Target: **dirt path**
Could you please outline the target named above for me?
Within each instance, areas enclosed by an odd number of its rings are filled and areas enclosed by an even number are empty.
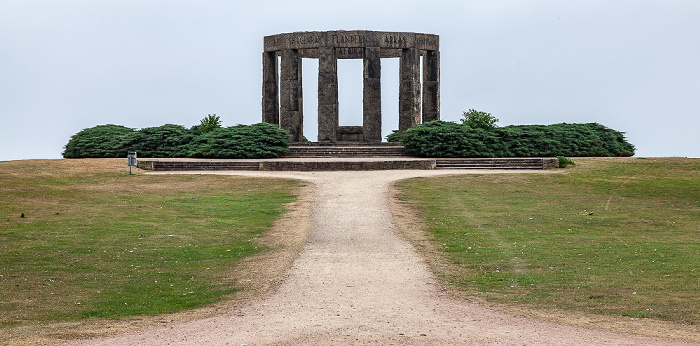
[[[79,344],[111,345],[134,344],[242,345],[279,344],[573,344],[655,344],[681,344],[677,341],[584,328],[518,317],[481,304],[456,300],[441,291],[435,278],[410,244],[397,235],[388,204],[388,192],[391,182],[402,178],[449,173],[445,171],[376,171],[372,172],[313,172],[243,173],[247,175],[262,175],[305,179],[315,183],[315,193],[311,204],[309,237],[303,251],[286,274],[280,286],[268,293],[226,313],[203,319],[175,323],[101,339],[83,341]]]

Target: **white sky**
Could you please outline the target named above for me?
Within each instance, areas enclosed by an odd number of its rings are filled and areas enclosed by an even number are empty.
[[[158,126],[169,123],[191,127],[208,114],[219,114],[225,126],[261,122],[262,36],[299,31],[359,30],[422,32],[440,35],[441,65],[441,119],[455,122],[470,108],[488,112],[500,119],[498,125],[596,122],[623,132],[637,148],[637,156],[700,156],[700,9],[698,0],[515,0],[501,1],[383,0],[330,1],[122,0],[0,0],[0,160],[58,158],[70,136],[85,128],[103,124],[117,124],[135,128]],[[361,60],[340,61],[341,125],[361,123]],[[382,59],[384,134],[398,127],[398,60]],[[304,59],[305,135],[314,141],[316,132],[316,60]]]

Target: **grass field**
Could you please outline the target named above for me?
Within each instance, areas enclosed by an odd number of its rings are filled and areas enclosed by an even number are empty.
[[[562,174],[498,175],[476,175],[412,179],[397,183],[401,198],[415,207],[427,226],[428,233],[450,265],[438,274],[459,290],[494,302],[599,314],[612,314],[639,318],[646,317],[693,324],[700,323],[700,160],[696,159],[578,159],[576,166],[564,169]]]
[[[166,313],[217,302],[238,289],[231,270],[239,260],[265,250],[257,240],[285,210],[284,204],[295,200],[295,189],[302,185],[297,181],[218,176],[179,176],[129,175],[125,160],[43,160],[0,162],[0,326],[18,326],[29,323],[79,320],[94,317],[114,318],[133,315]]]
[[[574,159],[578,164],[555,174],[488,174],[433,178],[417,178],[399,182],[400,198],[414,206],[425,221],[430,237],[450,266],[432,268],[452,286],[468,294],[504,304],[579,312],[653,318],[690,324],[700,323],[700,160],[696,159]],[[262,251],[271,251],[259,240],[304,183],[293,181],[206,175],[194,176],[129,175],[124,160],[43,160],[0,162],[0,329],[56,322],[165,313],[220,301],[239,289],[234,266]]]

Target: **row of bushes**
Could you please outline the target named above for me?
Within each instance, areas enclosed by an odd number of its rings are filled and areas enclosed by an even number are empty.
[[[63,153],[63,158],[123,158],[131,151],[136,151],[140,157],[172,157],[219,158],[267,158],[278,157],[289,149],[289,133],[275,125],[264,123],[213,128],[205,132],[196,127],[188,129],[180,125],[167,124],[162,126],[136,130],[118,125],[101,125],[83,130],[72,136]]]
[[[622,133],[596,123],[581,124],[523,125],[500,127],[487,126],[476,128],[468,125],[441,121],[432,121],[404,131],[401,139],[396,131],[386,138],[390,141],[401,141],[410,155],[421,157],[540,157],[563,156],[575,157],[586,156],[634,156],[634,146],[626,141]],[[202,120],[202,125],[188,129],[182,126],[169,124],[137,130],[118,125],[102,125],[83,130],[72,136],[63,153],[63,158],[124,158],[127,152],[136,151],[140,157],[246,158],[269,158],[278,157],[289,150],[289,133],[275,125],[264,123],[226,127],[218,127],[218,117]]]
[[[400,140],[409,154],[421,157],[538,157],[567,156],[571,157],[592,156],[604,157],[613,156],[633,156],[635,150],[634,146],[625,140],[623,133],[611,129],[597,123],[577,124],[531,125],[518,125],[489,128],[474,128],[466,125],[441,121],[432,121],[404,131]]]

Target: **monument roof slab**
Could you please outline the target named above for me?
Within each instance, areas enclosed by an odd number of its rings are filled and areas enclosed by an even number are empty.
[[[378,47],[386,49],[400,49],[417,48],[423,50],[439,50],[439,36],[431,34],[404,32],[386,32],[362,30],[357,30],[345,31],[342,30],[338,31],[329,31],[321,32],[317,31],[285,33],[267,36],[264,37],[264,49],[266,52],[277,51],[288,49],[303,50],[314,49],[321,47],[348,48]],[[347,54],[354,57],[354,53]]]

